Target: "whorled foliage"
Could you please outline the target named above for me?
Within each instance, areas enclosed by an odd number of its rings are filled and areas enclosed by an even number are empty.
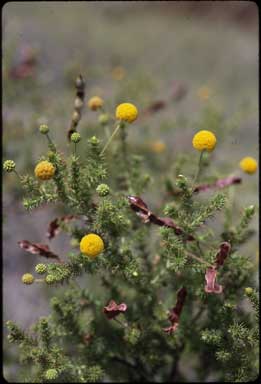
[[[105,144],[94,136],[86,140],[74,135],[71,141],[72,152],[67,155],[61,153],[51,138],[51,130],[40,128],[48,140],[49,151],[40,159],[53,165],[47,179],[38,180],[33,175],[20,175],[12,162],[4,163],[6,172],[16,172],[24,192],[24,208],[30,210],[50,203],[65,207],[60,217],[51,217],[41,244],[29,236],[19,242],[20,248],[35,255],[38,273],[41,277],[31,279],[27,289],[34,289],[35,284],[48,284],[52,293],[50,316],[41,319],[29,330],[23,330],[12,321],[8,321],[9,341],[19,346],[21,364],[29,372],[24,382],[90,382],[111,380],[126,381],[186,381],[179,368],[184,355],[191,357],[196,353],[198,378],[204,381],[211,371],[221,380],[238,381],[253,379],[257,376],[258,321],[239,306],[244,296],[244,288],[252,284],[253,264],[239,249],[250,237],[248,226],[255,212],[255,206],[245,207],[240,223],[229,222],[229,188],[244,188],[244,180],[225,175],[211,182],[202,174],[204,166],[210,173],[214,162],[205,148],[218,151],[218,133],[209,133],[197,136],[193,144],[201,153],[195,178],[181,174],[177,159],[178,176],[165,175],[165,182],[158,182],[162,198],[157,207],[143,196],[150,182],[150,176],[144,173],[142,158],[131,152],[127,139],[129,124],[139,124],[138,109],[131,103],[122,103],[116,114],[114,132]],[[59,235],[62,230],[71,238],[72,251],[68,254],[56,255],[45,242]],[[68,134],[69,139],[80,122],[85,80],[80,76],[76,79],[77,99],[75,107],[79,115],[72,120]],[[89,276],[95,276],[97,286],[81,288],[76,281],[82,275],[88,281]],[[247,287],[246,295],[252,304],[257,318],[258,308],[257,292]],[[154,104],[146,110],[146,114],[163,109],[164,104]],[[222,218],[222,227],[213,225],[217,216]],[[216,283],[217,274],[221,284]],[[56,289],[63,284],[62,290]],[[207,190],[211,195],[203,194]]]

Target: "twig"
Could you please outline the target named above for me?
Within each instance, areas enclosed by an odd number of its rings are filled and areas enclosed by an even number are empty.
[[[81,114],[84,103],[85,91],[85,81],[82,76],[83,75],[79,75],[76,79],[75,83],[76,91],[76,96],[75,100],[73,116],[72,117],[70,126],[67,133],[67,137],[69,141],[72,134],[72,133],[76,132],[76,128],[81,118]]]

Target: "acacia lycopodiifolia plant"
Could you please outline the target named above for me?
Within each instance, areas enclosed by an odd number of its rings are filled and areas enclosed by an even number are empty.
[[[179,174],[174,181],[166,174],[166,190],[159,212],[150,211],[150,204],[141,197],[150,182],[150,176],[142,174],[142,158],[130,152],[127,140],[129,126],[138,118],[138,110],[133,104],[123,103],[117,106],[114,119],[105,111],[105,103],[99,96],[92,97],[88,103],[89,108],[97,113],[107,141],[102,148],[101,140],[94,136],[84,142],[78,130],[84,99],[84,80],[80,75],[76,81],[77,93],[72,120],[68,134],[71,152],[65,158],[53,141],[47,125],[41,125],[39,131],[47,138],[49,151],[39,159],[33,175],[19,175],[12,159],[4,162],[4,171],[16,173],[24,192],[23,206],[29,211],[48,203],[64,205],[64,216],[50,218],[45,239],[21,239],[18,244],[25,252],[30,252],[40,259],[33,275],[30,270],[22,276],[22,281],[31,290],[36,283],[50,285],[51,299],[51,315],[41,319],[28,330],[23,330],[11,320],[7,322],[9,342],[19,345],[20,361],[22,367],[20,379],[25,382],[90,382],[111,380],[130,381],[186,381],[187,377],[182,361],[192,359],[199,380],[206,380],[211,372],[219,380],[239,380],[257,376],[257,326],[254,319],[239,305],[247,285],[253,284],[254,264],[239,250],[252,234],[247,228],[255,212],[255,206],[245,207],[240,222],[231,224],[230,205],[227,191],[242,182],[242,176],[225,175],[211,183],[204,181],[203,166],[213,166],[210,153],[215,149],[218,138],[212,131],[200,131],[193,136],[192,145],[201,154],[194,178]],[[64,230],[71,239],[72,250],[66,255],[59,255],[52,251],[51,240]],[[247,158],[240,167],[247,173],[255,173],[256,160]],[[218,231],[210,227],[210,219],[220,218],[224,214],[224,228]],[[85,283],[91,275],[95,277],[95,286],[88,284],[82,289],[76,281],[83,275]],[[258,301],[254,290],[248,286],[246,291],[257,313]],[[109,127],[113,121],[116,125],[110,135]],[[205,191],[213,191],[207,199]],[[78,155],[80,145],[85,150]]]

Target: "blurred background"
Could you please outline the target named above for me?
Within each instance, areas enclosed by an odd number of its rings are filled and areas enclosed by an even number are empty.
[[[40,123],[48,123],[53,138],[65,154],[70,152],[67,142],[66,133],[70,123],[75,95],[74,80],[80,72],[86,80],[86,100],[95,95],[104,98],[106,111],[112,114],[118,102],[133,102],[141,112],[139,120],[129,128],[129,141],[133,151],[144,156],[144,169],[153,177],[154,182],[147,193],[147,200],[156,208],[159,195],[159,186],[162,180],[162,168],[168,169],[178,159],[182,164],[182,155],[188,155],[191,162],[181,171],[188,176],[195,173],[190,164],[196,164],[198,157],[191,145],[192,136],[200,129],[211,129],[217,134],[218,144],[213,159],[212,175],[222,177],[233,174],[242,176],[244,182],[235,190],[235,207],[240,213],[240,207],[258,203],[258,175],[249,176],[241,173],[238,164],[242,157],[251,156],[258,159],[258,10],[255,3],[247,1],[219,2],[168,1],[140,2],[127,1],[84,2],[12,2],[5,4],[2,14],[2,25],[3,133],[3,159],[14,159],[19,174],[32,173],[36,162],[47,149],[45,138],[37,132]],[[21,274],[33,271],[37,256],[23,252],[16,243],[24,239],[36,242],[47,243],[45,235],[48,224],[57,214],[52,207],[39,208],[28,215],[22,205],[22,195],[18,180],[14,174],[3,175],[3,285],[4,321],[11,319],[26,328],[39,317],[48,314],[48,298],[53,290],[36,284],[32,290],[21,283]],[[97,123],[98,113],[89,110],[86,105],[78,130],[85,139],[95,135],[105,142],[104,129]],[[8,346],[5,355],[5,377],[10,380],[16,377],[15,352]],[[61,254],[70,249],[69,239],[61,234],[52,241],[52,250]],[[256,235],[245,250],[258,263],[258,243]],[[257,229],[257,217],[252,223],[252,229]]]

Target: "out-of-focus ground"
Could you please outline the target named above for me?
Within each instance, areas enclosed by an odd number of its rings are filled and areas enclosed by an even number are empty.
[[[250,155],[258,159],[258,9],[254,2],[241,1],[227,2],[109,2],[10,2],[3,7],[3,157],[15,159],[18,171],[32,173],[35,162],[46,149],[45,139],[36,131],[40,122],[47,122],[51,129],[51,134],[64,151],[68,151],[65,132],[68,128],[73,108],[74,92],[73,80],[81,72],[86,79],[86,99],[97,94],[103,97],[107,107],[112,113],[116,104],[121,101],[132,101],[141,111],[154,101],[169,100],[175,82],[186,85],[187,93],[182,101],[172,100],[165,109],[132,125],[129,130],[129,140],[134,149],[156,140],[163,141],[167,149],[162,153],[149,153],[145,166],[153,173],[158,171],[151,168],[160,156],[168,156],[170,163],[174,161],[177,154],[192,152],[191,139],[200,126],[202,112],[208,108],[223,114],[229,128],[222,134],[213,158],[217,172],[223,175],[234,173],[243,176],[243,183],[235,189],[236,208],[258,203],[258,176],[242,175],[237,165],[242,157]],[[16,242],[25,239],[44,243],[47,224],[56,216],[51,207],[39,209],[29,214],[22,207],[19,185],[15,175],[4,175],[3,198],[3,284],[4,320],[12,319],[26,328],[40,316],[48,313],[48,296],[53,288],[47,288],[45,292],[39,283],[32,289],[20,283],[22,273],[33,271],[36,260],[35,256],[21,251]],[[103,129],[92,128],[98,116],[86,108],[78,130],[88,138],[94,133],[104,141]],[[17,68],[26,49],[30,51],[37,62],[31,75],[26,76],[26,72],[11,75],[10,68]],[[69,249],[69,239],[61,235],[53,241],[52,250],[62,253]],[[245,250],[256,258],[258,244],[255,236]],[[158,186],[155,182],[147,195],[156,206]],[[252,228],[257,228],[257,217],[252,222]],[[13,365],[8,372],[12,375]],[[161,175],[156,179],[161,183]]]

